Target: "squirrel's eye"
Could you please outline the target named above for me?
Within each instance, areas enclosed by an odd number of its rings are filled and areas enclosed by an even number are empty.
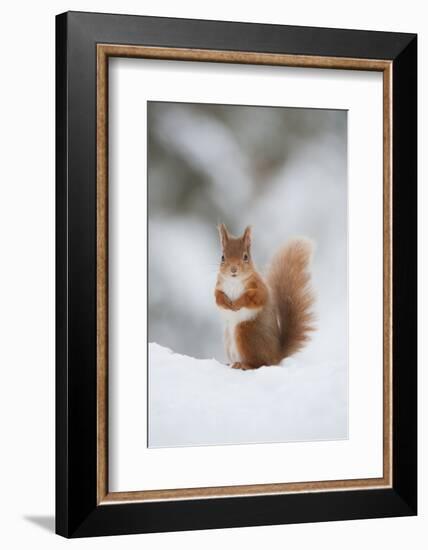
[[[225,259],[224,255],[222,255],[221,258],[221,262],[224,263]]]
[[[248,254],[244,254],[243,256],[243,260],[246,261],[248,261]]]

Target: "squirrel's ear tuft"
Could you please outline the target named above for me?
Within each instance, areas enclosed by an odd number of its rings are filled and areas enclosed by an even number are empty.
[[[247,249],[249,249],[251,245],[252,231],[252,230],[251,226],[247,226],[245,230],[242,238],[245,246],[246,246]]]
[[[225,224],[221,223],[223,224],[218,225],[218,229],[221,243],[223,248],[225,247],[227,242],[229,238],[229,234]]]

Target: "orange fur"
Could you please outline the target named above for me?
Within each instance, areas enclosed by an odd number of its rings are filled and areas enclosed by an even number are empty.
[[[279,342],[278,333],[275,326],[269,322],[270,320],[262,315],[260,315],[253,320],[238,324],[235,330],[235,336],[237,344],[241,357],[241,363],[248,367],[255,368],[265,365],[276,365],[282,360]]]
[[[223,223],[219,228],[222,250],[222,257],[215,292],[216,303],[222,309],[233,313],[227,313],[226,342],[227,351],[233,362],[232,367],[244,370],[257,368],[263,365],[276,365],[284,358],[300,350],[308,339],[308,334],[313,328],[313,315],[311,311],[314,300],[309,284],[308,264],[311,252],[310,244],[303,240],[293,240],[276,254],[269,271],[266,283],[256,269],[251,258],[251,231],[248,226],[242,237],[235,238],[228,233]],[[236,293],[239,288],[238,296],[228,296],[226,292]]]
[[[308,266],[312,252],[312,246],[310,242],[302,239],[294,239],[275,254],[268,275],[268,279],[278,311],[280,324],[280,333],[282,356],[287,357],[297,352],[305,345],[309,338],[309,333],[314,330],[314,316],[312,309],[314,302],[314,295],[310,285],[310,277]]]
[[[216,288],[215,292],[216,304],[220,307],[221,307],[225,309],[232,309],[232,303],[230,299],[224,294],[225,293],[217,288]]]
[[[255,272],[247,281],[245,285],[245,292],[237,299],[231,303],[231,309],[236,311],[242,308],[258,308],[263,306],[266,304],[268,297],[268,290],[260,276]]]

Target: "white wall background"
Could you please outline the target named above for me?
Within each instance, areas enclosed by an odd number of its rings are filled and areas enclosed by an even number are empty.
[[[3,6],[0,22],[0,37],[2,49],[0,119],[1,160],[0,169],[0,362],[1,369],[0,398],[1,453],[0,458],[0,544],[7,549],[33,547],[58,548],[70,543],[79,548],[136,548],[144,544],[152,549],[173,547],[190,549],[244,546],[250,548],[278,544],[301,548],[358,549],[365,545],[381,544],[389,550],[411,546],[416,549],[425,547],[424,536],[428,530],[427,503],[428,486],[424,469],[420,470],[420,517],[413,518],[253,528],[82,540],[69,543],[53,534],[54,488],[54,15],[70,9],[109,12],[316,26],[370,29],[419,33],[420,98],[425,90],[428,22],[424,16],[423,4],[418,0],[409,0],[405,3],[386,0],[346,3],[336,0],[285,3],[269,0],[259,3],[223,0],[205,4],[194,0],[97,1],[83,2],[59,0],[55,2],[10,2]],[[426,127],[426,108],[421,103],[419,112],[420,120],[420,253],[424,244],[422,210],[427,202],[422,188],[425,172],[423,153]],[[427,391],[427,377],[420,369],[420,465],[424,463],[425,406],[422,397]],[[420,282],[424,276],[424,257],[420,259]],[[426,298],[421,288],[420,301],[422,310]],[[424,327],[421,321],[420,328],[421,348]]]

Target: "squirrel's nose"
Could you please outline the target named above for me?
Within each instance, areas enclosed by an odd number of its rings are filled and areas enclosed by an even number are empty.
[[[237,267],[236,266],[232,266],[231,268],[231,272],[234,273],[238,272],[237,271]]]

